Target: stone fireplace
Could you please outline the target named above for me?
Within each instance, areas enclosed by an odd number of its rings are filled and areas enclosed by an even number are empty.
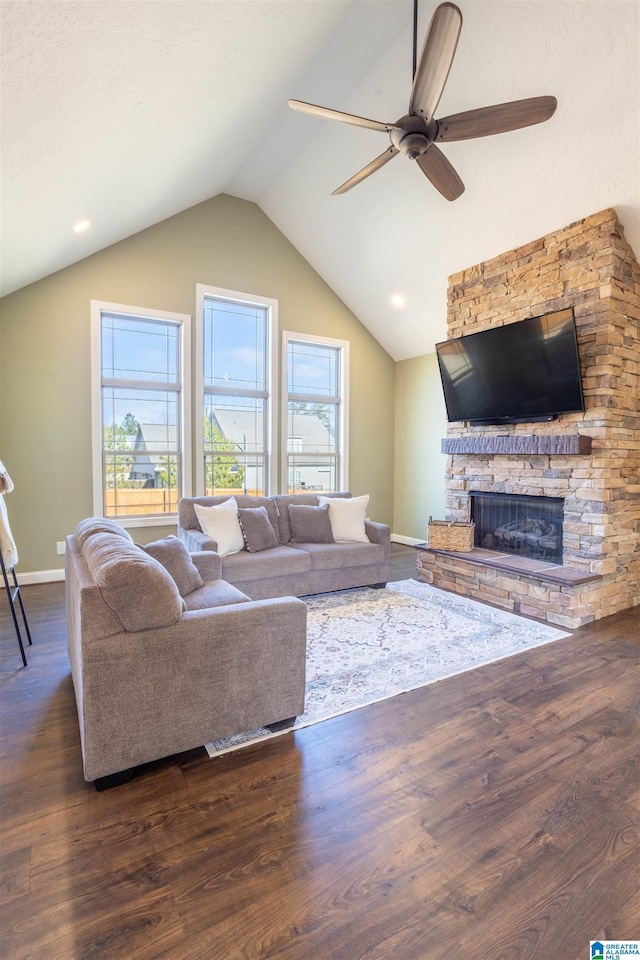
[[[640,603],[640,268],[613,210],[607,210],[451,277],[448,293],[448,337],[452,338],[572,306],[576,321],[585,406],[585,413],[565,414],[552,422],[487,426],[451,423],[441,448],[449,454],[445,478],[447,519],[468,520],[472,509],[478,539],[470,554],[418,548],[418,578],[458,593],[490,601],[505,608],[572,628]],[[559,551],[552,546],[558,519],[544,515],[515,516],[493,527],[490,515],[485,528],[485,506],[505,495],[526,511],[538,500],[553,504],[562,515]]]
[[[562,533],[564,506],[564,498],[488,492],[484,491],[470,491],[470,515],[475,525],[475,546],[508,554],[542,561],[562,565]]]

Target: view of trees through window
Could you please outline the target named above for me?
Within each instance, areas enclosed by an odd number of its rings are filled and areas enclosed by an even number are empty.
[[[341,443],[340,430],[342,367],[342,352],[340,345],[316,338],[298,338],[290,334],[287,343],[287,486],[290,493],[305,491],[330,492],[339,489]]]
[[[238,449],[236,443],[226,437],[212,415],[205,417],[204,432],[206,447],[215,451],[206,461],[206,470],[205,485],[207,490],[226,491],[233,490],[237,492],[244,491],[246,483],[246,468],[235,455],[227,456],[227,452],[232,453]],[[224,456],[221,451],[225,452]]]
[[[180,496],[191,495],[191,409],[194,398],[199,422],[195,423],[197,489],[207,495],[234,494],[266,495],[277,490],[327,492],[339,490],[346,478],[348,342],[284,332],[280,358],[284,396],[281,404],[274,407],[273,386],[278,380],[277,302],[199,285],[197,338],[193,345],[198,398],[193,397],[189,374],[192,360],[190,317],[93,301],[94,454],[96,510],[110,517],[148,520],[175,517]]]
[[[206,293],[203,300],[202,324],[203,399],[204,431],[203,442],[205,494],[244,493],[263,496],[267,491],[266,474],[271,453],[267,448],[267,423],[271,398],[268,369],[270,326],[270,311],[268,306],[257,302],[231,299]]]
[[[124,311],[99,309],[101,439],[102,445],[102,505],[105,516],[116,517],[175,514],[181,490],[182,444],[181,430],[183,394],[182,375],[182,324],[180,320],[163,316],[144,316]]]

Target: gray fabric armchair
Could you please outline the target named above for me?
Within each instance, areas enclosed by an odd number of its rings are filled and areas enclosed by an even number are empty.
[[[69,652],[80,727],[84,775],[100,789],[127,780],[136,766],[259,726],[280,725],[304,712],[306,637],[306,605],[293,597],[254,601],[219,577],[219,558],[210,553],[194,554],[190,559],[200,585],[181,597],[177,584],[161,563],[132,541],[127,532],[105,519],[84,520],[66,543],[66,592]]]

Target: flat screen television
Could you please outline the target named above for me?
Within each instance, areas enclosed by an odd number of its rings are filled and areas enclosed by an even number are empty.
[[[577,346],[576,328],[572,307],[541,316],[527,319],[436,344],[436,349],[444,393],[448,422],[467,421],[473,424],[496,424],[553,420],[560,414],[585,410]]]

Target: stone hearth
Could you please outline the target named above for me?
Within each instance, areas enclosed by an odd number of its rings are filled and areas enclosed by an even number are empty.
[[[448,335],[450,339],[567,307],[574,307],[586,413],[565,414],[550,423],[491,426],[450,425],[442,449],[449,454],[445,479],[447,519],[468,520],[471,491],[557,498],[564,501],[562,566],[551,564],[544,558],[511,556],[477,547],[469,554],[418,549],[418,579],[571,628],[639,603],[640,593],[640,268],[613,210],[607,210],[452,277],[448,292]]]

